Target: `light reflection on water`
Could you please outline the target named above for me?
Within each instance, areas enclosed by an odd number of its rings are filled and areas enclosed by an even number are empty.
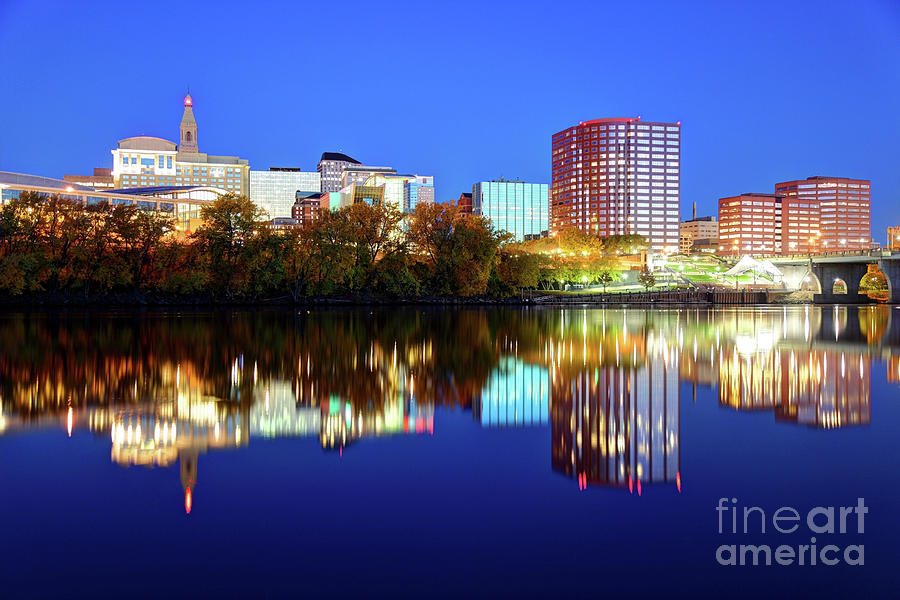
[[[900,381],[900,314],[890,307],[801,307],[706,310],[573,309],[569,310],[411,310],[196,313],[5,315],[0,322],[0,434],[59,427],[67,436],[84,429],[109,440],[111,460],[118,465],[179,468],[186,512],[192,512],[200,456],[211,451],[243,448],[261,438],[316,438],[321,448],[343,454],[363,439],[395,435],[431,436],[441,425],[435,407],[470,410],[475,423],[486,428],[550,427],[552,469],[575,480],[580,490],[602,485],[640,495],[647,485],[667,485],[681,492],[681,390],[715,386],[719,404],[726,409],[769,413],[779,422],[822,429],[868,426],[871,416],[872,363],[885,363],[888,381]]]

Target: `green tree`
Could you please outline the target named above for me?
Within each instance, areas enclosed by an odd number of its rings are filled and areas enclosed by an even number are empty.
[[[608,284],[614,281],[613,275],[608,271],[602,271],[598,276],[598,280],[603,287],[604,293],[606,293]]]
[[[656,278],[645,264],[638,275],[638,281],[647,291],[651,288],[656,284]]]

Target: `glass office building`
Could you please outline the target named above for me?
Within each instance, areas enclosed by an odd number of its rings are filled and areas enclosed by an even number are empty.
[[[297,197],[298,192],[309,194],[320,192],[320,174],[316,172],[307,172],[297,168],[273,168],[266,171],[250,171],[250,198],[258,207],[266,211],[269,218],[291,217],[291,211]]]
[[[547,236],[549,227],[549,188],[548,184],[527,183],[522,181],[499,180],[479,182],[473,185],[473,213],[482,215],[490,219],[494,226],[498,229],[506,231],[513,235],[517,242]]]
[[[406,181],[404,185],[403,213],[409,213],[413,212],[419,203],[433,204],[435,199],[434,190],[434,182],[432,176],[420,176],[416,175]]]

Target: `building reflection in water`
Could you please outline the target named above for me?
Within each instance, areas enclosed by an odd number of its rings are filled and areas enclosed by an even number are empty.
[[[473,417],[483,426],[511,427],[537,425],[545,425],[549,417],[550,384],[548,371],[545,367],[528,363],[511,356],[501,357],[496,368],[491,373],[481,392],[472,405]]]
[[[146,315],[120,320],[96,316],[11,315],[0,320],[0,434],[38,427],[60,427],[69,435],[85,428],[111,441],[111,461],[124,466],[171,467],[178,461],[187,512],[193,508],[199,456],[211,450],[241,448],[258,438],[315,437],[322,449],[339,451],[363,439],[389,435],[434,434],[435,406],[469,410],[482,427],[551,426],[551,467],[576,481],[580,488],[606,486],[640,492],[647,483],[681,487],[679,382],[716,387],[720,406],[739,411],[770,411],[777,421],[825,429],[868,424],[871,418],[870,391],[873,364],[885,362],[889,381],[900,381],[900,325],[889,307],[787,308],[717,310],[497,310],[276,313],[229,313],[225,320],[221,315]]]
[[[554,470],[576,479],[581,490],[593,485],[624,488],[640,494],[645,483],[674,483],[680,491],[680,438],[679,359],[677,348],[653,332],[629,331],[626,315],[622,312],[620,327],[618,314],[611,323],[602,314],[599,323],[602,335],[593,337],[588,333],[599,324],[583,317],[581,343],[566,338],[546,340],[545,352],[551,362],[552,384],[551,434],[552,438],[551,461]]]
[[[870,359],[858,353],[813,350],[803,353],[792,350],[770,350],[759,355],[741,354],[735,348],[731,356],[723,359],[719,364],[719,400],[721,404],[741,410],[772,410],[777,419],[816,427],[831,428],[870,423]]]

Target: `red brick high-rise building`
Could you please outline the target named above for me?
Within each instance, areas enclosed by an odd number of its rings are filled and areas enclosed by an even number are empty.
[[[782,222],[783,231],[782,236],[783,253],[833,252],[847,250],[868,250],[871,244],[870,201],[870,180],[817,176],[801,180],[776,183],[775,192],[784,196]]]
[[[552,135],[552,180],[550,198],[550,229],[553,233],[572,227],[604,237],[619,234],[638,234],[644,236],[655,250],[678,251],[679,242],[680,208],[680,123],[643,122],[639,118],[611,118],[586,121]]]

